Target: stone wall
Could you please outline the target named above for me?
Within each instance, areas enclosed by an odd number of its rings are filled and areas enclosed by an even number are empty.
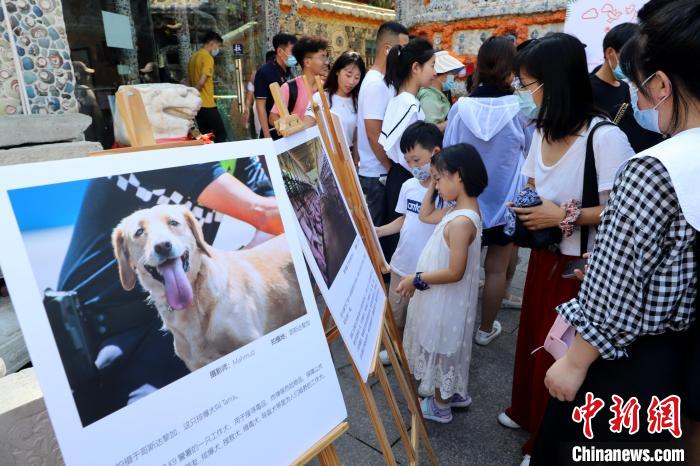
[[[58,114],[66,112],[77,112],[78,106],[74,95],[75,81],[60,0],[0,0],[0,93],[0,115],[11,115],[23,113],[42,114]]]
[[[293,33],[299,36],[304,35],[311,35],[323,37],[329,42],[329,55],[332,60],[346,50],[351,49],[361,54],[368,64],[373,59],[377,29],[384,21],[391,21],[395,19],[394,11],[362,4],[343,1],[327,0],[322,2],[311,0],[283,0],[280,6],[280,30]]]

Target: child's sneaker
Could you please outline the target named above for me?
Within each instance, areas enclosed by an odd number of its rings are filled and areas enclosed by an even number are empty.
[[[470,406],[472,402],[472,398],[468,395],[465,397],[463,397],[456,392],[450,399],[450,404],[451,408],[466,408]]]
[[[452,421],[452,414],[450,406],[444,409],[438,407],[433,396],[425,398],[421,401],[421,408],[424,419],[431,420],[440,423],[448,423]]]
[[[381,363],[385,366],[389,366],[392,364],[391,363],[390,359],[386,350],[382,350],[379,352],[379,356]]]
[[[499,321],[494,321],[493,323],[491,332],[485,332],[479,329],[475,336],[475,343],[482,346],[486,346],[497,337],[501,334],[502,330],[501,325]]]

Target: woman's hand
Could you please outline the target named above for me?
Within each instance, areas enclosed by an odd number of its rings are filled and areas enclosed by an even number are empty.
[[[412,297],[416,289],[413,283],[415,275],[411,274],[406,276],[402,278],[398,286],[396,291],[403,297]]]
[[[566,216],[566,212],[564,208],[560,207],[548,200],[544,200],[542,204],[532,207],[522,207],[524,208],[512,207],[512,208],[527,229],[532,230],[537,230],[552,227],[558,227],[560,223]]]
[[[554,363],[547,372],[545,378],[544,383],[551,396],[561,401],[573,401],[586,376],[588,368],[573,363],[568,357],[569,353]]]
[[[583,270],[579,269],[575,269],[574,272],[575,275],[578,280],[583,281],[587,272],[589,266],[586,264],[583,269]],[[588,253],[583,254],[583,258],[588,260],[591,256],[591,252],[586,252]]]

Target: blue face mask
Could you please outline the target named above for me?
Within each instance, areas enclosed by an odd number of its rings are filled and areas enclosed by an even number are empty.
[[[626,77],[623,72],[619,64],[618,62],[618,64],[613,70],[613,74],[615,78],[619,81],[627,80],[626,79]]]
[[[652,108],[643,110],[638,108],[638,90],[631,86],[630,91],[631,105],[633,109],[635,119],[639,125],[641,127],[649,131],[661,134],[662,132],[659,127],[659,113],[657,109],[660,104],[669,97],[665,97]],[[642,87],[652,78],[654,77],[655,73],[654,73],[642,83]]]
[[[427,180],[431,176],[430,167],[430,162],[420,167],[413,167],[411,170],[412,175],[420,182]]]
[[[220,51],[220,49],[218,48],[214,48],[211,53],[212,57],[217,57],[219,55]]]
[[[295,67],[298,63],[298,62],[295,56],[293,55],[289,55],[286,60],[286,65],[291,68]]]
[[[539,112],[539,108],[535,102],[534,103],[533,93],[540,89],[542,87],[542,83],[537,88],[532,91],[522,89],[517,91],[516,94],[519,100],[520,112],[527,118],[532,120],[537,119]]]
[[[442,84],[442,89],[444,92],[448,92],[452,90],[454,86],[455,82],[454,79],[454,75],[450,74],[449,74],[446,79]]]

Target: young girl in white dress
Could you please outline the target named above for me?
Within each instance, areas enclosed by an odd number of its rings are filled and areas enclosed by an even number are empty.
[[[452,420],[452,407],[468,407],[472,402],[467,390],[473,331],[477,306],[481,240],[481,220],[477,199],[487,184],[487,173],[481,158],[473,145],[459,144],[450,147],[435,155],[433,160],[434,178],[422,203],[419,217],[424,223],[438,224],[419,257],[416,274],[405,276],[398,287],[399,294],[412,297],[409,304],[403,343],[411,373],[420,381],[419,393],[435,393],[423,399],[421,403],[424,418],[447,424]],[[449,207],[436,209],[434,199],[436,191]]]

